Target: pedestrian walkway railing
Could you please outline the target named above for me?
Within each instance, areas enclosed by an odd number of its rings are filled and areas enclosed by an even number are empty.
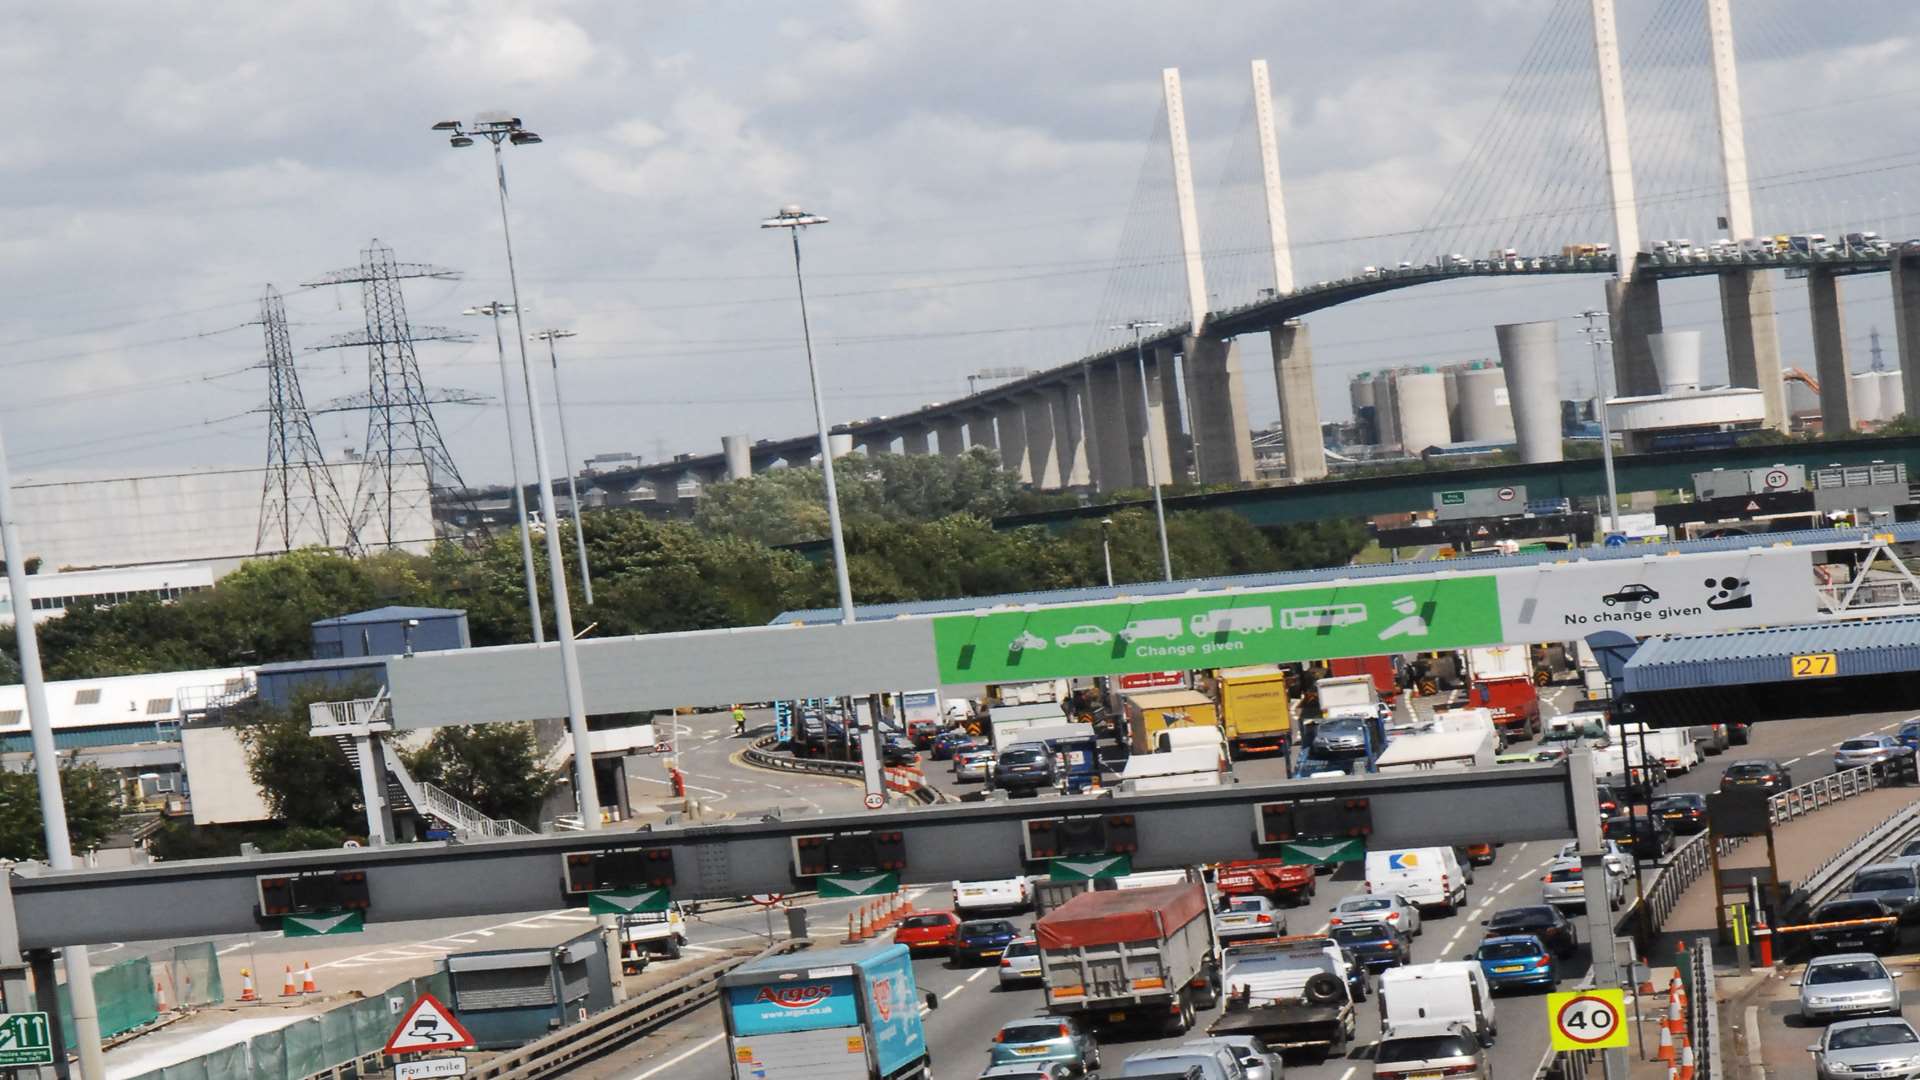
[[[1863,766],[1829,774],[1772,796],[1769,800],[1772,822],[1778,824],[1838,801],[1853,797],[1879,786],[1879,777],[1872,767]]]

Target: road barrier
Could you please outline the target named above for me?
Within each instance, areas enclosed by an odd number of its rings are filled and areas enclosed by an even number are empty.
[[[1697,938],[1690,956],[1690,991],[1687,1002],[1688,1037],[1698,1056],[1694,1064],[1693,1080],[1717,1080],[1722,1075],[1721,1040],[1713,959],[1713,942],[1709,937]]]
[[[820,759],[798,758],[775,752],[778,741],[776,736],[767,735],[753,741],[741,756],[746,762],[757,767],[779,771],[862,779],[865,772],[861,763]],[[926,784],[922,770],[905,767],[888,767],[882,772],[886,786],[919,802],[929,804],[941,801],[940,792]]]

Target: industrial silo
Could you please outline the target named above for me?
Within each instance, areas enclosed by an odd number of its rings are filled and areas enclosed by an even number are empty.
[[[1350,380],[1349,389],[1353,418],[1364,442],[1375,446],[1382,441],[1377,426],[1374,382],[1371,373],[1362,372]]]
[[[1558,399],[1557,324],[1551,321],[1496,325],[1496,338],[1510,401],[1511,417],[1522,462],[1555,462],[1563,460]]]
[[[1509,442],[1515,439],[1515,425],[1509,403],[1510,397],[1505,375],[1499,368],[1482,366],[1458,372],[1457,380],[1460,398],[1461,440],[1469,442]]]
[[[1463,369],[1457,365],[1443,369],[1442,374],[1445,381],[1445,390],[1447,414],[1449,426],[1449,442],[1459,442],[1464,439],[1459,397],[1458,378]]]
[[[1699,392],[1701,383],[1701,331],[1676,331],[1647,335],[1654,363],[1658,373],[1663,395],[1670,396]]]
[[[1855,422],[1876,422],[1883,419],[1881,395],[1882,380],[1876,372],[1865,372],[1851,375],[1852,388],[1851,401],[1852,416]]]
[[[1903,371],[1882,371],[1881,404],[1886,419],[1890,420],[1907,412],[1905,400]]]
[[[1820,409],[1818,394],[1810,387],[1797,379],[1789,378],[1785,380],[1788,413],[1792,415],[1818,414]]]
[[[1390,371],[1376,376],[1374,382],[1374,393],[1376,424],[1379,445],[1397,445],[1401,440],[1398,423],[1397,402],[1394,395],[1394,376]]]
[[[1418,455],[1431,447],[1447,445],[1451,440],[1447,409],[1445,375],[1432,371],[1401,372],[1396,381],[1397,396],[1395,403],[1403,451],[1409,455]]]

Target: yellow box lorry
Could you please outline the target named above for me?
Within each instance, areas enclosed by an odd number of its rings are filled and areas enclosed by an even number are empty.
[[[1219,728],[1218,712],[1213,700],[1204,694],[1185,689],[1125,695],[1125,708],[1130,747],[1134,754],[1150,754],[1161,749],[1158,736],[1165,730],[1194,726]]]
[[[1214,679],[1224,732],[1232,756],[1238,758],[1251,753],[1271,752],[1286,753],[1291,743],[1292,717],[1289,700],[1287,673],[1277,665],[1257,665],[1219,669]]]

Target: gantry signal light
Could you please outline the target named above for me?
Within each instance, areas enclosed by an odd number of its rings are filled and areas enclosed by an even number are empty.
[[[367,911],[370,907],[370,893],[366,872],[362,870],[307,871],[295,874],[257,876],[256,880],[260,916],[264,918],[315,912],[346,911]]]
[[[1041,861],[1053,858],[1108,854],[1133,854],[1139,851],[1139,836],[1135,815],[1126,813],[1033,819],[1024,822],[1025,855],[1028,861]]]
[[[671,848],[655,847],[568,853],[563,856],[565,891],[570,894],[640,888],[671,888],[675,881],[673,852]]]
[[[1370,799],[1362,797],[1350,798],[1334,798],[1261,803],[1254,806],[1254,826],[1258,843],[1271,845],[1300,839],[1363,838],[1372,834]]]
[[[823,834],[803,834],[792,839],[792,863],[794,876],[803,878],[834,873],[904,870],[907,864],[904,834],[897,830],[864,830]]]

